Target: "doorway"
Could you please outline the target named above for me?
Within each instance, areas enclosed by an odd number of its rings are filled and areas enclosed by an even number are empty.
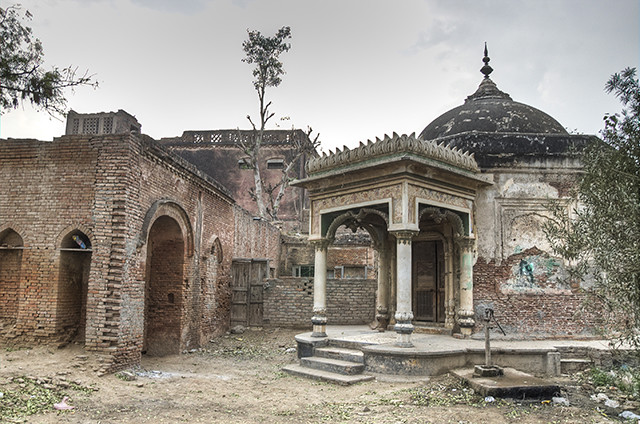
[[[413,241],[412,246],[412,306],[415,321],[439,323],[444,323],[445,319],[445,290],[444,267],[444,258],[443,243],[440,241]]]
[[[84,344],[85,340],[88,286],[92,253],[91,243],[87,235],[76,229],[65,236],[60,247],[60,253],[59,272],[57,292],[57,331],[62,334],[66,340]]]
[[[182,303],[183,295],[184,239],[179,225],[173,218],[166,216],[161,216],[153,224],[149,232],[148,240],[147,261],[147,278],[145,294],[144,341],[143,352],[151,356],[161,356],[179,353],[180,349]]]

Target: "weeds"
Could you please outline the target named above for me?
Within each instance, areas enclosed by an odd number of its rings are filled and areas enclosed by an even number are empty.
[[[78,392],[90,393],[94,389],[74,383],[64,383],[65,388],[42,380],[23,376],[9,379],[10,384],[4,387],[0,399],[0,422],[23,422],[29,416],[53,410],[53,404],[59,402],[65,396],[71,397],[72,393],[66,390],[68,389]]]
[[[614,387],[626,394],[635,398],[640,397],[640,370],[632,368],[626,365],[621,366],[607,371],[597,367],[591,368],[586,374],[588,381],[596,387]]]

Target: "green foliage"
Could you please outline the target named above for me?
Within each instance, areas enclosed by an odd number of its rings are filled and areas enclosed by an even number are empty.
[[[27,11],[21,14],[19,6],[12,6],[4,8],[0,7],[0,107],[3,113],[8,110],[15,109],[27,101],[37,109],[46,111],[53,115],[57,114],[64,115],[66,107],[66,100],[64,94],[64,89],[83,85],[98,86],[87,73],[77,77],[77,68],[72,67],[62,68],[54,67],[48,71],[42,70],[44,62],[42,42],[33,36],[31,28],[23,24],[23,20],[29,20],[33,16]]]
[[[601,133],[603,140],[587,147],[582,155],[584,171],[575,194],[575,201],[578,206],[570,215],[566,209],[556,205],[552,208],[553,220],[549,222],[545,230],[554,250],[573,264],[569,270],[572,278],[579,281],[592,281],[592,288],[589,292],[603,309],[603,318],[608,327],[616,331],[616,340],[640,347],[639,331],[640,327],[640,90],[635,68],[627,68],[619,74],[614,74],[604,87],[606,91],[615,94],[624,106],[621,114],[605,115],[604,120],[605,126]]]
[[[253,85],[257,92],[259,100],[259,122],[255,123],[248,114],[247,118],[253,127],[252,136],[244,138],[239,132],[236,144],[246,156],[241,166],[245,169],[253,169],[254,179],[254,187],[250,189],[250,196],[256,203],[260,217],[267,219],[277,220],[279,208],[287,187],[294,178],[293,174],[298,167],[300,161],[304,159],[305,155],[315,154],[316,149],[319,145],[318,136],[311,140],[311,127],[304,137],[299,137],[293,130],[289,142],[289,151],[286,155],[282,168],[281,178],[277,183],[271,184],[263,179],[259,162],[259,156],[267,123],[274,115],[270,110],[271,102],[266,102],[265,96],[267,87],[278,87],[285,72],[279,55],[290,50],[291,45],[286,41],[292,37],[290,27],[284,26],[277,31],[275,35],[270,37],[262,35],[259,31],[248,31],[248,40],[244,41],[242,45],[246,56],[242,61],[255,66],[252,72],[254,77]]]
[[[264,90],[267,87],[277,87],[281,82],[281,77],[284,73],[283,65],[279,58],[280,54],[289,50],[291,45],[284,40],[291,38],[291,32],[290,27],[284,26],[272,37],[265,37],[258,31],[247,31],[249,39],[243,42],[242,46],[246,54],[246,58],[242,60],[247,63],[256,65],[253,71],[254,81],[254,86],[259,92]]]
[[[615,387],[623,393],[629,396],[636,398],[640,397],[640,370],[624,365],[607,371],[597,367],[594,367],[589,370],[587,374],[587,380],[596,387]]]
[[[473,389],[469,388],[463,383],[457,381],[454,383],[434,385],[429,387],[421,387],[410,390],[410,401],[412,405],[427,406],[443,406],[447,407],[455,405],[468,405],[474,407],[483,407],[487,405],[483,397],[476,393]]]

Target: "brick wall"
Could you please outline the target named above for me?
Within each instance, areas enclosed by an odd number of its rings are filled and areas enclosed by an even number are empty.
[[[256,203],[251,197],[250,191],[254,186],[253,173],[252,169],[244,169],[239,166],[239,161],[246,156],[235,144],[196,142],[187,141],[182,138],[159,140],[171,151],[183,157],[233,192],[233,197],[239,205],[254,215],[258,214]],[[303,220],[302,210],[306,207],[305,193],[303,189],[298,187],[288,187],[281,202],[278,217],[290,231],[305,231],[307,222]],[[274,158],[290,160],[293,150],[286,144],[270,144],[266,142],[261,147],[258,161],[261,171],[261,176],[267,185],[278,185],[282,175],[282,169],[268,169],[267,161]],[[300,162],[291,173],[297,178],[301,178],[304,174],[304,160]],[[298,136],[305,136],[299,129]],[[235,137],[236,131],[229,131]],[[272,131],[277,133],[282,131]]]
[[[330,271],[335,267],[340,266],[357,266],[362,267],[358,275],[362,276],[362,269],[367,266],[367,278],[375,278],[375,250],[369,245],[337,245],[333,244],[329,246],[327,254],[327,267]],[[292,276],[292,268],[296,265],[313,265],[315,260],[314,248],[306,240],[301,240],[288,237],[284,237],[282,248],[282,259],[279,264],[279,275],[284,276]]]
[[[283,278],[270,280],[268,287],[264,292],[264,317],[267,324],[291,327],[309,327],[313,308],[313,279],[304,278],[282,277]],[[375,314],[375,302],[377,281],[373,279],[327,279],[327,317],[329,325],[346,325],[367,324],[373,321]]]
[[[484,307],[493,307],[496,318],[510,337],[525,337],[568,337],[594,334],[595,327],[601,323],[596,313],[583,307],[584,296],[577,285],[571,286],[562,279],[560,266],[538,249],[534,248],[512,256],[498,266],[493,260],[488,262],[480,257],[474,267],[474,303],[476,314],[476,331],[482,331]],[[519,275],[519,267],[522,262],[531,261],[533,258],[541,258],[550,264],[547,268],[536,271],[534,275]]]
[[[263,222],[255,222],[237,207],[225,189],[184,161],[168,153],[148,137],[134,134],[98,136],[65,136],[50,142],[30,140],[0,140],[0,178],[11,183],[0,185],[0,236],[14,230],[24,242],[21,258],[5,249],[0,259],[5,270],[18,270],[10,263],[20,260],[20,273],[3,271],[0,298],[15,317],[15,325],[3,326],[0,338],[22,343],[56,341],[79,334],[76,340],[84,343],[88,349],[103,351],[110,356],[105,368],[113,370],[139,362],[145,337],[145,294],[150,276],[163,274],[167,265],[176,278],[165,282],[155,279],[161,289],[155,290],[157,314],[172,316],[164,325],[173,330],[176,321],[180,327],[172,351],[198,346],[214,334],[226,331],[229,323],[228,291],[232,258],[237,254],[277,260],[280,245],[276,229]],[[159,220],[173,222],[175,239],[170,253],[150,246],[162,239],[149,234]],[[88,246],[79,259],[76,251],[62,249],[72,233],[86,236]],[[82,287],[80,296],[71,288],[78,284]],[[16,277],[20,283],[16,292]]]
[[[20,260],[21,266],[17,303],[12,306],[17,311],[15,327],[2,329],[6,337],[21,336],[23,340],[56,339],[63,323],[68,322],[69,311],[65,307],[59,308],[58,283],[60,279],[61,245],[62,238],[73,229],[83,228],[85,233],[89,233],[92,222],[90,211],[94,203],[96,174],[95,165],[97,154],[91,141],[77,137],[71,137],[63,141],[51,142],[41,142],[33,140],[0,140],[0,180],[6,182],[0,185],[0,233],[8,229],[16,232],[23,241],[24,246]],[[69,301],[64,295],[61,301]]]

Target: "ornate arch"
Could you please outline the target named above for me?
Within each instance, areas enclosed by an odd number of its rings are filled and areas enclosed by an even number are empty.
[[[189,258],[194,255],[194,245],[192,225],[188,215],[182,206],[173,200],[167,199],[161,199],[154,202],[147,212],[144,219],[141,231],[138,237],[138,248],[142,247],[147,241],[150,229],[153,223],[161,216],[167,216],[173,218],[178,224],[183,234],[187,249],[186,253]]]
[[[454,238],[458,239],[465,236],[464,225],[460,216],[449,210],[440,208],[432,207],[426,207],[419,213],[418,220],[418,224],[425,216],[433,219],[437,223],[444,221],[449,222],[452,226],[454,233]]]
[[[388,215],[385,213],[375,209],[369,208],[361,208],[356,214],[352,211],[348,211],[336,217],[332,222],[327,230],[326,239],[332,242],[335,238],[335,233],[340,226],[344,224],[346,225],[355,232],[359,227],[367,230],[374,240],[374,242],[378,242],[379,236],[376,231],[372,231],[375,226],[369,223],[363,222],[364,219],[369,215],[376,215],[383,219],[385,223],[385,228],[388,228],[389,222]]]

